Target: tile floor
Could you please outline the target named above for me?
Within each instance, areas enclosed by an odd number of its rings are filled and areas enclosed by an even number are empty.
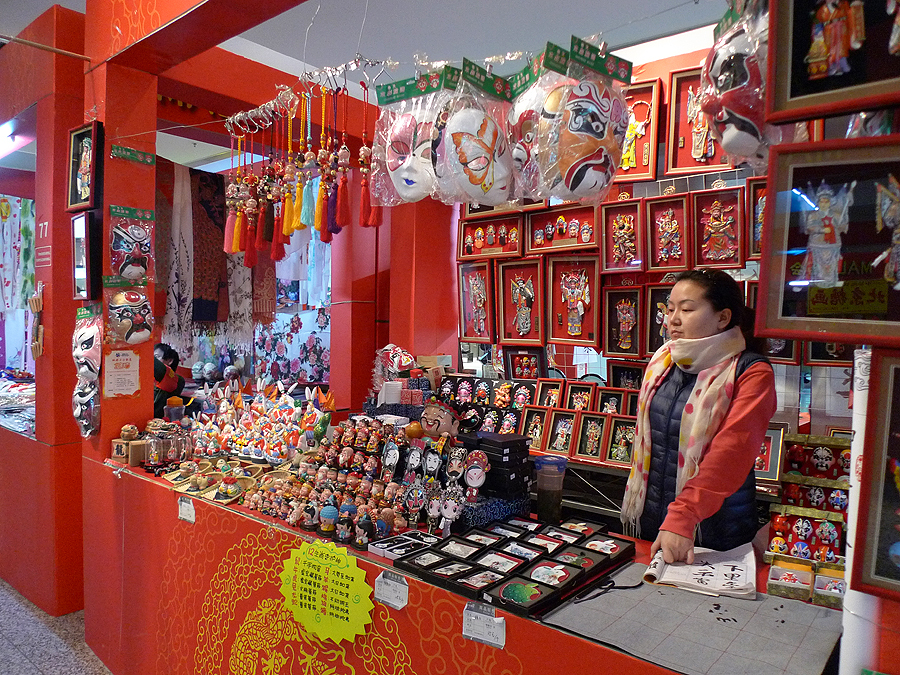
[[[56,618],[48,615],[18,593],[5,581],[0,578],[0,675],[105,675],[111,673],[84,642],[84,612],[80,611]]]

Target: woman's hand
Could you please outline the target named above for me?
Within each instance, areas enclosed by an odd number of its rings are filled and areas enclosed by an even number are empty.
[[[662,549],[664,561],[668,564],[683,561],[689,564],[693,564],[694,560],[694,549],[693,540],[678,534],[660,529],[658,536],[651,546],[650,554],[651,558],[655,555],[658,550]]]

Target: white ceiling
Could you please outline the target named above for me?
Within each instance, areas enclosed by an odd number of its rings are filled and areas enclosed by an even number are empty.
[[[627,13],[619,0],[570,0],[562,5],[549,2],[508,0],[311,0],[222,44],[223,48],[298,76],[307,67],[312,68],[337,66],[353,60],[358,52],[370,60],[392,60],[400,63],[382,78],[398,79],[414,75],[416,59],[460,61],[464,56],[475,62],[510,52],[539,52],[548,40],[566,46],[572,34],[584,37],[597,34],[615,50],[715,23],[726,12],[726,0],[629,0]],[[0,34],[15,35],[53,4],[53,0],[0,0]],[[198,166],[217,159],[222,149],[204,144],[184,145],[193,142],[161,134],[158,140],[158,153],[178,162]],[[524,67],[523,60],[495,66],[495,72],[506,75]],[[58,4],[84,13],[85,0],[57,0]],[[703,48],[712,42],[708,30],[700,41],[677,53]],[[636,54],[626,55],[638,63],[666,56],[661,54],[642,59]],[[311,22],[305,57],[303,42]],[[21,161],[10,156],[7,161]]]

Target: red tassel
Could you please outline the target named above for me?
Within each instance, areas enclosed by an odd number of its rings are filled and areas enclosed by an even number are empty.
[[[351,218],[348,189],[348,180],[345,172],[343,173],[338,186],[337,199],[337,205],[336,224],[340,227],[348,227],[351,223]]]
[[[250,224],[251,216],[244,212],[240,220],[241,232],[239,243],[239,252],[246,252],[248,247],[248,243],[252,241],[249,237]]]
[[[360,216],[359,221],[361,226],[365,227],[369,226],[368,221],[371,211],[371,198],[367,178],[363,177],[361,181],[361,189]]]
[[[259,210],[258,217],[256,221],[255,240],[255,248],[259,251],[267,251],[270,243],[265,240],[265,216],[266,208],[264,204],[261,204]]]
[[[320,233],[320,241],[324,243],[330,243],[333,239],[333,234],[330,229],[326,226],[327,227],[323,227]]]
[[[257,263],[257,251],[254,242],[257,233],[255,225],[249,225],[247,233],[248,236],[246,250],[243,265],[248,268],[254,267]]]
[[[381,211],[382,207],[376,205],[371,208],[368,219],[367,223],[369,227],[376,227],[380,226],[381,222]]]

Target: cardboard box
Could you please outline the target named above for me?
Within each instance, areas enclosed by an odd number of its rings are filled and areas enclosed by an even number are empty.
[[[145,460],[148,449],[149,441],[145,439],[143,440],[128,441],[128,462],[130,466],[137,467]]]
[[[420,367],[425,370],[429,368],[439,366],[448,368],[452,367],[452,359],[451,355],[443,354],[438,355],[429,355],[417,356],[416,360]]]

